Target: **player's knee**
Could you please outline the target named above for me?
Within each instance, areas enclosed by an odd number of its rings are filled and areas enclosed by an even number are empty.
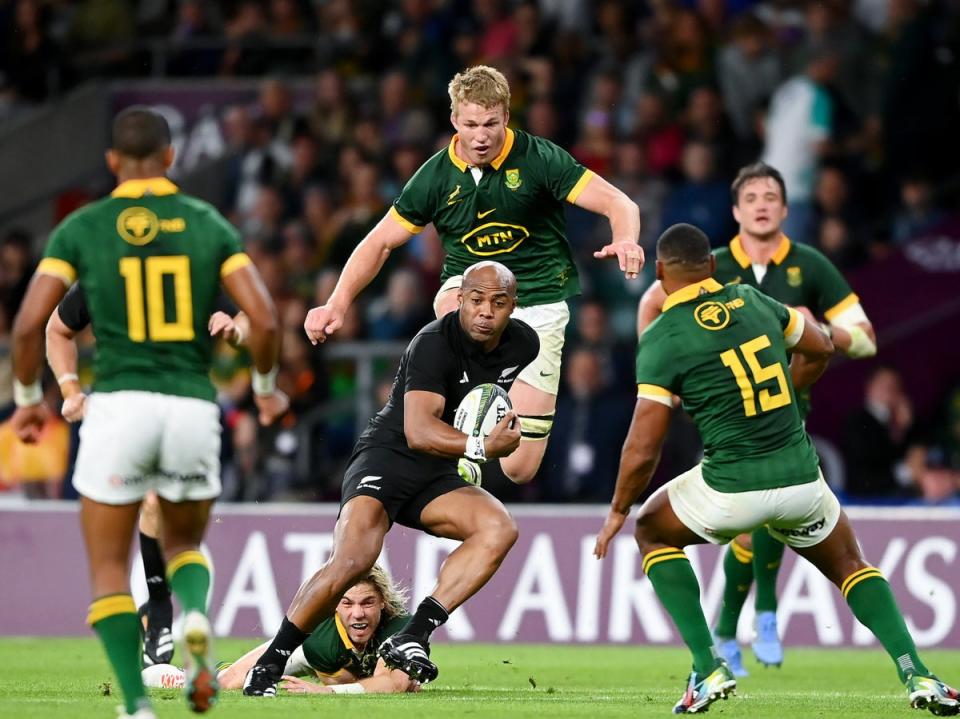
[[[654,526],[650,520],[649,516],[641,514],[636,521],[634,536],[641,554],[645,554],[652,549],[663,545],[664,544]]]
[[[485,549],[493,556],[502,557],[506,555],[515,543],[519,535],[516,523],[508,513],[504,512],[493,516],[484,521],[481,531],[482,539]]]
[[[749,551],[752,551],[752,538],[750,534],[746,533],[737,536],[733,541],[742,548]]]
[[[535,463],[527,461],[523,462],[518,462],[510,464],[505,463],[501,463],[501,467],[505,475],[515,484],[522,485],[531,482],[536,475],[539,466],[539,462]]]

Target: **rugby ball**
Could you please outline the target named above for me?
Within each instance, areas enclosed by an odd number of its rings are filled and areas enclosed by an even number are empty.
[[[488,436],[493,429],[504,417],[508,411],[513,408],[506,390],[495,384],[488,383],[476,386],[466,395],[457,408],[454,419],[454,428],[470,436]]]

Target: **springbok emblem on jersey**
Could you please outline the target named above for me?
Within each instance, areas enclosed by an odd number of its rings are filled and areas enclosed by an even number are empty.
[[[140,246],[148,244],[155,238],[160,228],[160,223],[155,213],[144,207],[134,206],[123,210],[117,218],[116,225],[117,232],[123,240],[133,245]]]
[[[730,317],[728,309],[722,303],[714,301],[709,301],[701,304],[696,307],[693,314],[696,321],[702,328],[713,331],[723,329],[729,322]]]

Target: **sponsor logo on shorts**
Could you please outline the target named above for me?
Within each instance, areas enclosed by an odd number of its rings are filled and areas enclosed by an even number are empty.
[[[795,537],[808,537],[818,532],[823,529],[826,523],[826,519],[822,518],[817,521],[807,526],[798,528],[781,528],[773,527],[774,530],[786,536]]]

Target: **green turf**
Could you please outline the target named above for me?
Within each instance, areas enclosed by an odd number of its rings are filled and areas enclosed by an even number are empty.
[[[472,646],[437,644],[433,655],[441,669],[440,678],[418,695],[364,696],[335,695],[281,696],[272,700],[246,699],[237,692],[225,692],[214,716],[233,717],[345,716],[362,711],[362,719],[396,718],[398,713],[420,719],[504,718],[538,716],[562,717],[665,717],[681,694],[689,661],[685,652],[674,648],[522,645]],[[789,649],[784,669],[764,669],[747,660],[751,676],[740,680],[737,697],[713,705],[711,716],[763,718],[868,717],[922,717],[921,713],[910,709],[891,662],[879,651]],[[56,717],[113,719],[119,696],[104,696],[113,681],[101,650],[94,639],[0,639],[0,718],[20,719]],[[960,682],[960,651],[924,651],[927,662],[949,682]],[[153,690],[159,718],[191,716],[177,691]],[[236,657],[254,644],[248,641],[225,640],[218,643],[218,654],[225,659]]]

